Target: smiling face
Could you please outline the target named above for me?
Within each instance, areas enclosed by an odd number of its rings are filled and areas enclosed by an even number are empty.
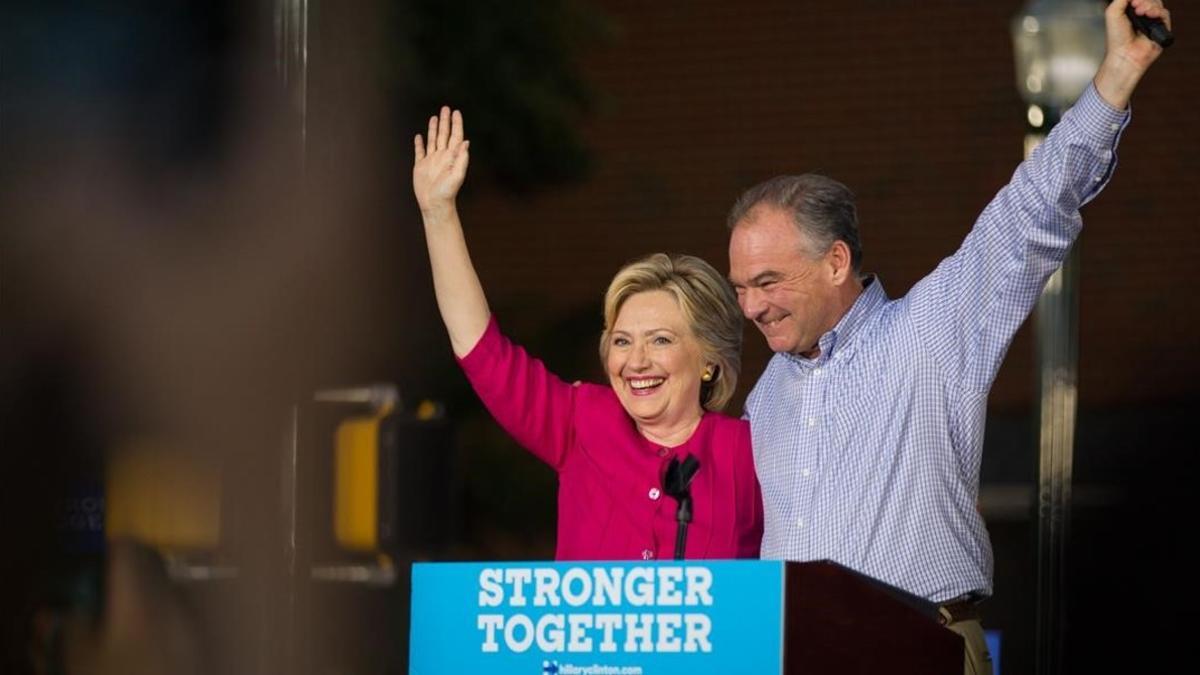
[[[626,411],[641,426],[677,426],[698,420],[702,413],[700,401],[701,377],[706,367],[701,348],[674,296],[667,291],[657,290],[632,294],[621,306],[610,332],[605,366],[612,386]]]
[[[744,316],[755,323],[773,351],[807,355],[815,354],[819,338],[834,326],[848,307],[839,288],[848,271],[848,257],[843,243],[837,241],[827,254],[815,254],[789,214],[770,206],[757,206],[735,226],[730,238],[730,275]]]

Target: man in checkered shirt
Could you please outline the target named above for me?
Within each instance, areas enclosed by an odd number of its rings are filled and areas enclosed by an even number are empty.
[[[1090,87],[980,216],[960,248],[900,299],[888,299],[878,278],[859,274],[861,252],[853,194],[842,184],[820,175],[780,176],[747,190],[730,212],[730,275],[745,316],[756,324],[775,354],[747,400],[756,465],[764,497],[765,524],[762,557],[792,560],[832,560],[940,604],[944,621],[967,642],[966,672],[992,672],[974,603],[992,593],[992,553],[985,526],[976,506],[987,394],[1011,339],[1031,311],[1047,279],[1060,266],[1081,226],[1079,208],[1097,195],[1112,175],[1118,138],[1127,123],[1129,96],[1162,49],[1133,30],[1123,14],[1127,1],[1117,0],[1107,9],[1107,54]],[[1157,0],[1132,0],[1137,13],[1169,20],[1167,12]]]

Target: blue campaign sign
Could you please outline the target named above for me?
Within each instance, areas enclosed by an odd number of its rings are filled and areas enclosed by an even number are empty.
[[[782,648],[784,563],[775,561],[680,562],[675,563],[543,562],[511,563],[418,563],[413,565],[411,606],[410,673],[417,675],[465,672],[514,673],[523,675],[682,674],[746,672],[779,673],[782,667]]]

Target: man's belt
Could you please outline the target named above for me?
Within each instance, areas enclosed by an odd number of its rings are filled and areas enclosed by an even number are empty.
[[[978,601],[972,598],[953,600],[938,607],[939,621],[943,626],[964,621],[979,620],[980,616]]]

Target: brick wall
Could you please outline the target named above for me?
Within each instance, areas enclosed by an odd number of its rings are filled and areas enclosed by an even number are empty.
[[[782,1],[739,2],[695,1],[633,2],[601,2],[618,29],[614,42],[591,51],[583,67],[599,98],[596,112],[584,125],[597,162],[592,178],[572,188],[519,198],[481,191],[466,205],[464,213],[473,254],[495,307],[520,303],[545,308],[505,322],[517,336],[539,330],[538,319],[561,311],[594,311],[599,330],[599,297],[619,264],[648,252],[669,249],[699,254],[727,271],[725,213],[740,190],[776,173],[820,170],[845,182],[858,193],[867,270],[878,272],[890,294],[899,296],[961,242],[977,213],[1010,175],[1021,155],[1024,109],[1016,93],[1008,22],[1022,4],[939,0],[920,3],[869,1],[836,5]],[[1084,213],[1081,303],[1081,396],[1084,405],[1141,405],[1194,393],[1199,367],[1200,326],[1185,276],[1200,257],[1200,224],[1190,198],[1200,179],[1200,132],[1185,95],[1200,74],[1200,50],[1189,49],[1185,35],[1154,69],[1135,96],[1135,119],[1122,141],[1120,166],[1112,184]],[[1027,410],[1033,393],[1033,340],[1027,325],[1017,337],[992,394],[993,409]],[[756,329],[748,326],[743,396],[769,356]]]

